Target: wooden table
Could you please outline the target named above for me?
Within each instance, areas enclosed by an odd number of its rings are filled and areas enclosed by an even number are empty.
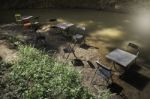
[[[115,50],[111,52],[107,55],[106,54],[106,58],[107,58],[113,61],[114,65],[117,63],[118,64],[126,68],[127,66],[128,68],[128,65],[132,63],[134,61],[136,61],[134,60],[138,57],[137,56],[126,51],[119,49],[115,49]]]

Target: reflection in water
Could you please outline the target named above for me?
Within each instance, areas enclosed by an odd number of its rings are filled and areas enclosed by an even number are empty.
[[[30,9],[26,10],[20,10],[16,11],[12,10],[6,10],[0,11],[0,14],[3,16],[0,16],[0,23],[7,23],[14,22],[14,17],[15,13],[20,13],[23,15],[27,15],[40,16],[40,21],[42,22],[46,22],[48,19],[53,18],[57,18],[62,22],[70,22],[74,23],[78,25],[85,26],[87,30],[87,32],[92,38],[94,35],[96,40],[90,41],[94,43],[91,44],[99,45],[99,47],[101,47],[101,43],[99,42],[103,42],[104,45],[109,44],[113,45],[114,48],[118,47],[120,48],[121,47],[128,42],[132,41],[136,43],[142,47],[142,56],[144,60],[150,61],[150,49],[149,42],[148,42],[150,38],[150,33],[147,34],[143,33],[138,33],[138,28],[131,27],[135,24],[136,24],[136,21],[133,21],[130,15],[117,13],[107,12],[98,11],[92,10],[70,9],[72,10],[64,9],[60,10],[54,9]]]

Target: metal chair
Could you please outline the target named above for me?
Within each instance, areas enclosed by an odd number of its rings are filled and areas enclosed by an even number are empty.
[[[136,61],[140,53],[140,49],[139,46],[133,43],[129,43],[127,49],[127,51],[131,53],[132,54],[136,55],[137,56],[135,60],[135,65],[136,63]]]
[[[69,44],[68,47],[67,47],[63,49],[65,53],[69,53],[67,57],[66,56],[66,61],[68,59],[71,53],[73,53],[74,56],[77,60],[77,57],[74,52],[75,52],[75,48],[77,43],[81,44],[79,43],[81,43],[83,39],[83,35],[77,34],[75,35],[73,35],[72,39],[73,45]]]
[[[99,85],[102,86],[108,86],[109,82],[113,83],[112,82],[112,70],[109,68],[108,68],[104,65],[97,61],[96,60],[97,68],[95,72],[94,76],[91,81],[92,85],[93,83],[93,81],[96,75],[97,73],[97,75],[102,77],[104,81],[105,80],[107,84],[108,85]]]
[[[51,19],[49,19],[49,22],[56,22],[58,20],[55,18]]]
[[[80,34],[77,34],[73,35],[73,38],[74,44],[78,44],[77,43],[81,44],[84,39],[84,36]]]
[[[32,24],[31,28],[35,31],[40,27],[39,17],[37,16],[38,17],[34,17],[31,22]]]
[[[128,46],[128,51],[132,53],[133,54],[137,55],[138,56],[140,52],[139,46],[133,43],[129,43]],[[133,52],[129,51],[129,47],[133,49],[134,49],[135,52]]]
[[[66,46],[63,50],[64,52],[63,58],[65,55],[65,53],[69,53],[68,54],[66,58],[66,61],[68,59],[71,53],[73,54],[76,59],[77,59],[77,55],[76,57],[74,47],[76,46],[71,47],[70,43],[67,48]]]
[[[84,42],[85,43],[84,37],[86,37],[83,35],[85,31],[85,28],[77,27],[77,28],[80,28],[80,30],[82,30],[82,33],[79,33],[77,32],[77,33],[75,33],[75,34],[73,33],[74,35],[71,35],[71,37],[69,36],[69,38],[71,38],[73,44],[69,44],[68,48],[63,49],[65,53],[65,49],[67,49],[69,53],[66,59],[68,59],[71,53],[73,53],[73,55],[75,56],[76,59],[77,59],[77,57],[74,52],[75,52],[75,48],[77,44],[80,44],[81,45],[82,42]],[[75,26],[73,24],[72,25],[70,24],[72,26]],[[67,31],[70,32],[69,30]],[[69,28],[68,29],[69,29]]]
[[[15,14],[15,17],[17,24],[22,24],[22,18],[21,14]]]
[[[114,80],[112,78],[113,72],[112,74],[113,70],[112,72],[111,68],[109,68],[97,61],[96,60],[97,68],[94,75],[93,80],[92,78],[91,82],[93,85],[93,81],[97,73],[98,76],[100,76],[107,82],[105,86],[105,84],[98,85],[101,86],[103,86],[108,89],[113,93],[117,93],[116,94],[121,96],[123,99],[127,99],[127,98],[124,93],[124,89],[116,83],[112,81]]]
[[[39,17],[32,17],[34,18],[25,19],[23,23],[24,28],[26,29],[30,29],[34,31],[35,33],[36,31],[40,26],[39,19]]]
[[[84,45],[85,45],[85,41],[86,33],[85,35],[86,31],[86,28],[84,27],[77,26],[77,31],[78,29],[77,33],[83,36],[82,41],[81,43],[83,43],[79,46]]]
[[[58,19],[56,18],[51,18],[53,19],[49,19],[48,21],[49,25],[50,23],[52,28],[54,27],[55,28],[58,23]]]
[[[85,42],[85,27],[80,27],[78,26],[76,27],[78,31],[76,35],[76,32],[75,35],[72,36],[72,39],[75,47],[76,44],[80,44],[81,47],[82,43],[84,46]]]

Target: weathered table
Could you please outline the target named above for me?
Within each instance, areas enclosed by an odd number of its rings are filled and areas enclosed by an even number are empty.
[[[73,36],[72,35],[71,31],[70,33],[70,28],[75,25],[71,23],[60,23],[54,26],[59,29],[60,29],[60,30],[64,36],[69,37]]]
[[[57,24],[56,27],[61,29],[64,30],[65,30],[70,27],[74,25],[75,24],[69,23],[59,23],[61,24]]]
[[[22,21],[29,20],[33,18],[33,16],[23,16],[22,19]]]
[[[128,65],[132,63],[137,57],[137,56],[126,51],[119,49],[115,49],[115,50],[111,52],[107,55],[106,54],[106,58],[107,58],[113,61],[114,65],[117,63],[118,64],[126,68],[128,67]]]

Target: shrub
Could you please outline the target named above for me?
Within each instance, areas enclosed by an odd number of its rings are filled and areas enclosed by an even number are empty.
[[[19,48],[20,58],[17,62],[13,63],[12,70],[9,76],[9,85],[6,86],[10,88],[8,88],[11,92],[12,93],[6,96],[26,99],[63,99],[89,99],[94,97],[89,93],[87,89],[81,85],[81,82],[79,73],[72,67],[67,64],[64,64],[57,61],[53,58],[44,53],[44,52],[30,46],[24,46],[20,45]]]

